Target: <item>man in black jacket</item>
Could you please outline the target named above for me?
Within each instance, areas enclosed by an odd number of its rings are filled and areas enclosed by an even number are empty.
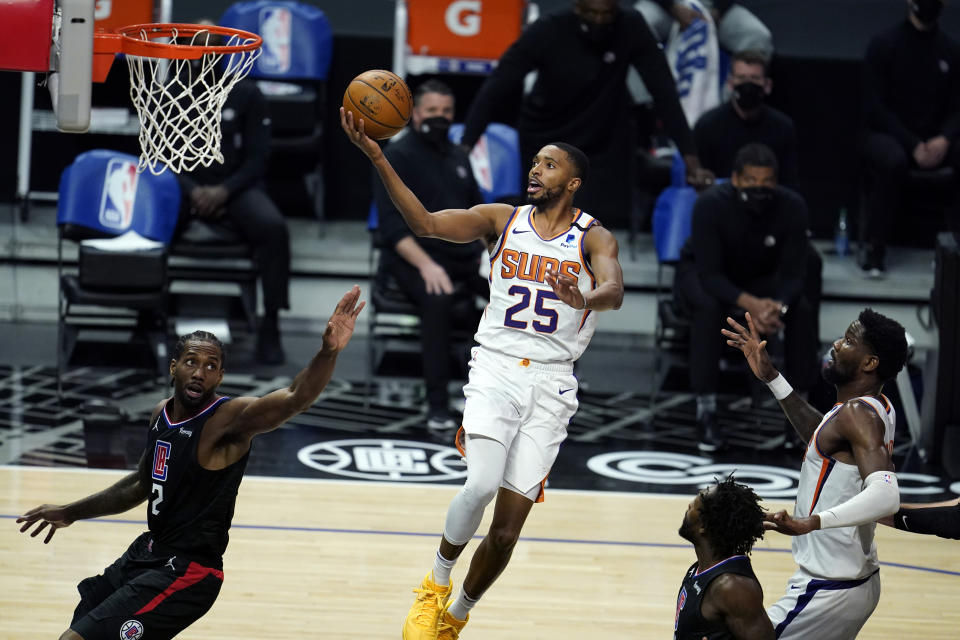
[[[872,39],[866,52],[864,84],[865,115],[867,127],[863,150],[869,179],[869,190],[865,214],[860,229],[862,270],[869,277],[883,277],[885,270],[885,249],[892,220],[899,210],[904,183],[910,168],[931,170],[946,166],[954,168],[955,213],[959,210],[956,187],[960,173],[960,57],[959,44],[937,27],[944,0],[908,0],[909,15],[906,21]]]
[[[574,0],[573,9],[548,16],[529,26],[502,56],[497,67],[478,93],[466,118],[463,144],[472,148],[490,121],[510,116],[502,109],[519,101],[525,78],[530,70],[538,73],[531,91],[523,97],[517,122],[523,171],[522,184],[526,184],[527,164],[540,148],[554,140],[563,140],[581,149],[590,157],[592,179],[577,193],[578,205],[612,227],[626,226],[632,204],[635,140],[628,116],[630,102],[625,81],[630,64],[639,72],[651,94],[664,125],[685,158],[690,183],[702,188],[711,185],[714,176],[700,167],[693,140],[678,98],[674,80],[663,54],[641,15],[636,10],[621,8],[615,0]]]
[[[257,354],[260,361],[266,364],[281,364],[285,358],[279,333],[279,309],[289,309],[290,247],[285,218],[267,194],[263,182],[268,160],[271,122],[268,114],[266,101],[253,80],[243,80],[232,89],[222,110],[221,128],[222,132],[221,151],[225,161],[178,175],[184,198],[176,234],[190,234],[190,221],[195,217],[215,226],[222,225],[238,233],[253,248],[263,293],[264,314],[258,331]]]
[[[761,51],[747,50],[732,55],[726,82],[731,100],[701,115],[694,126],[694,138],[702,165],[718,176],[726,177],[732,174],[734,157],[738,150],[748,143],[763,143],[776,154],[779,165],[778,183],[796,189],[798,180],[797,136],[793,121],[789,116],[765,103],[774,86],[768,72],[768,60]]]
[[[775,336],[785,327],[785,364],[798,389],[809,390],[817,381],[819,340],[814,309],[805,294],[805,275],[807,271],[808,217],[806,204],[800,196],[777,182],[778,159],[769,148],[761,144],[748,144],[736,154],[731,183],[718,185],[704,192],[694,205],[691,235],[682,251],[674,282],[674,294],[680,311],[692,317],[690,374],[693,391],[697,394],[697,418],[700,431],[699,449],[708,452],[717,450],[724,444],[716,422],[716,397],[719,367],[723,344],[716,336],[717,326],[723,326],[723,318],[739,309],[750,313],[763,336]]]
[[[379,179],[374,179],[374,194],[379,216],[379,239],[382,249],[379,268],[382,274],[389,273],[420,308],[423,372],[428,404],[428,427],[435,429],[452,429],[460,424],[449,408],[450,352],[451,334],[456,321],[453,311],[457,301],[476,293],[486,294],[486,284],[478,273],[483,247],[480,243],[458,244],[437,239],[416,237],[403,220]],[[404,137],[386,147],[384,153],[402,179],[420,199],[426,209],[434,211],[453,208],[468,208],[483,200],[465,152],[449,142],[447,135],[454,116],[454,97],[449,86],[432,79],[416,88],[410,127]],[[469,317],[459,319],[461,324],[473,328],[479,318],[479,312]]]

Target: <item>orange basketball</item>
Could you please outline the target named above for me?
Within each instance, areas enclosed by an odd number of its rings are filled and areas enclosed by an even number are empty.
[[[364,121],[364,129],[367,136],[379,140],[386,139],[394,135],[405,127],[410,118],[413,102],[411,92],[403,79],[389,71],[381,70],[371,70],[362,73],[352,80],[345,91],[342,104],[345,111],[352,111],[355,127],[361,117]]]

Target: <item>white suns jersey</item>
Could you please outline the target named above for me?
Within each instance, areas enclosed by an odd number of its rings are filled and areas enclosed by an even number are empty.
[[[558,299],[545,279],[546,266],[551,265],[559,272],[575,279],[580,290],[586,292],[596,287],[596,281],[584,255],[582,244],[586,231],[596,222],[593,217],[577,209],[570,228],[553,238],[542,238],[533,226],[533,206],[528,205],[514,209],[491,256],[490,299],[474,339],[488,349],[507,355],[539,362],[573,362],[579,358],[587,346],[594,332],[598,312],[575,309]]]
[[[814,577],[838,580],[853,580],[869,576],[880,567],[874,540],[875,522],[859,526],[841,527],[818,530],[792,539],[793,556],[799,567]],[[818,437],[824,426],[833,418],[843,405],[838,403],[824,417],[807,446],[801,468],[797,499],[794,512],[795,517],[804,517],[830,509],[857,495],[862,490],[863,480],[856,465],[843,463],[823,454],[818,447]],[[892,451],[896,420],[895,411],[887,398],[881,395],[882,401],[873,397],[859,397],[855,399],[870,406],[880,417],[884,425],[884,437],[888,450]]]

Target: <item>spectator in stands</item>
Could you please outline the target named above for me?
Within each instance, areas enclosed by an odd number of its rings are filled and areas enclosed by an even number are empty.
[[[725,316],[749,311],[757,327],[766,338],[774,338],[785,328],[785,364],[796,387],[804,392],[818,381],[818,341],[814,311],[805,294],[808,216],[806,204],[796,192],[777,184],[778,161],[772,150],[763,144],[750,143],[736,153],[731,183],[717,185],[701,194],[693,209],[692,234],[683,248],[674,283],[674,295],[680,312],[692,317],[690,374],[692,387],[697,396],[697,419],[700,432],[699,450],[711,452],[725,444],[716,423],[716,398],[720,357],[725,347],[717,335]]]
[[[720,46],[731,54],[749,50],[761,52],[768,61],[773,55],[772,35],[768,28],[752,13],[743,6],[730,0],[699,0],[710,11],[712,18],[717,27],[717,34]],[[684,31],[700,14],[682,0],[639,0],[634,6],[643,15],[658,41],[662,43],[667,42],[674,20]]]
[[[869,187],[865,213],[860,232],[861,243],[860,266],[868,277],[883,277],[885,270],[885,250],[890,225],[901,204],[901,195],[908,171],[912,168],[931,170],[946,166],[954,168],[956,186],[960,172],[960,49],[957,42],[939,29],[938,20],[944,0],[908,0],[909,14],[906,21],[872,38],[866,53],[864,90],[866,130],[864,153]]]
[[[675,83],[661,50],[639,12],[619,7],[616,0],[574,0],[573,8],[544,18],[529,26],[505,53],[477,95],[466,118],[463,144],[472,148],[491,120],[510,117],[500,109],[520,102],[524,79],[531,70],[538,74],[530,92],[523,97],[517,122],[524,172],[522,184],[527,184],[527,163],[541,147],[558,139],[581,148],[590,158],[593,179],[577,194],[578,205],[610,226],[626,225],[631,208],[635,141],[629,119],[630,100],[624,79],[631,64],[641,75],[654,98],[660,117],[686,161],[690,183],[703,188],[712,183],[713,175],[701,169],[689,127],[679,103]]]
[[[763,143],[776,154],[779,167],[778,183],[796,189],[798,180],[797,138],[792,118],[764,102],[772,91],[772,81],[768,73],[768,59],[761,51],[747,50],[733,54],[726,83],[730,98],[728,102],[708,111],[699,118],[694,128],[694,138],[702,165],[719,177],[729,177],[732,173],[734,157],[739,149],[749,143]]]
[[[264,315],[260,322],[257,339],[257,357],[264,364],[281,364],[285,358],[279,330],[279,310],[288,308],[290,253],[288,231],[284,217],[266,193],[263,180],[266,171],[270,137],[270,121],[265,100],[253,80],[243,80],[231,90],[222,110],[222,134],[221,149],[224,159],[222,164],[216,162],[179,175],[184,198],[176,234],[198,241],[217,242],[217,227],[226,227],[240,235],[252,246],[263,293]],[[202,224],[190,224],[197,218]]]
[[[420,309],[423,371],[428,403],[428,428],[448,429],[460,426],[459,418],[449,408],[450,353],[451,335],[455,322],[452,312],[456,301],[477,292],[486,293],[486,283],[478,273],[483,247],[480,243],[458,244],[432,238],[419,238],[413,234],[394,205],[379,179],[374,179],[374,194],[379,216],[380,243],[382,247],[379,269],[389,273]],[[454,208],[468,208],[483,200],[471,169],[469,158],[463,150],[449,142],[448,132],[454,117],[454,97],[450,87],[436,80],[428,80],[416,88],[409,130],[401,139],[387,146],[383,152],[402,179],[430,211]],[[462,321],[475,327],[478,314]]]

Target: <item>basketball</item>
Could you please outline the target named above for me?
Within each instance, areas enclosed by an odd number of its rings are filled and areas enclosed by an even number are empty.
[[[403,79],[389,71],[381,70],[370,70],[362,73],[352,80],[345,91],[342,104],[345,111],[352,111],[355,127],[361,117],[364,121],[364,129],[367,136],[377,140],[390,138],[405,127],[410,118],[413,102],[411,92]]]

